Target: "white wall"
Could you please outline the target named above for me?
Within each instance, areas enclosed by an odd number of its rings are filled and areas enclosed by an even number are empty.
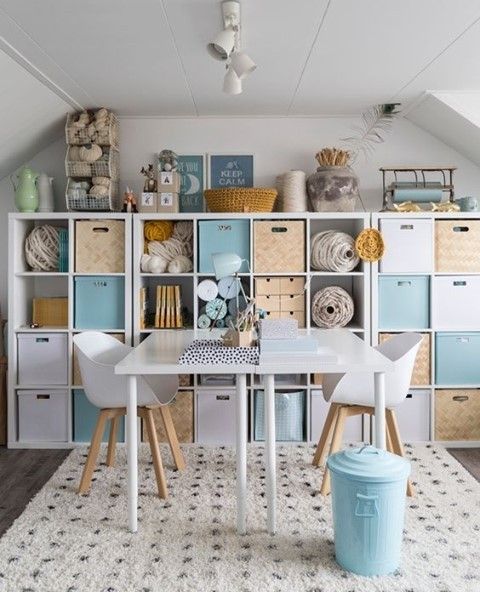
[[[338,118],[248,118],[162,119],[122,118],[121,123],[121,191],[128,184],[137,192],[142,191],[143,179],[139,172],[142,166],[154,160],[154,154],[164,148],[171,148],[180,153],[233,152],[255,153],[255,179],[257,185],[273,185],[276,174],[295,168],[311,173],[316,169],[314,155],[321,147],[338,145],[339,138],[349,135],[353,120]],[[385,143],[380,144],[369,162],[360,161],[354,166],[360,178],[362,198],[368,210],[378,210],[381,205],[381,176],[377,168],[390,165],[430,165],[457,166],[456,183],[456,196],[480,194],[480,168],[451,148],[410,122],[402,119],[396,123],[393,131]],[[62,138],[37,155],[29,164],[38,171],[45,171],[55,177],[56,201],[60,210],[64,210],[64,164],[65,146]],[[0,248],[6,254],[7,242],[7,212],[14,211],[13,193],[9,179],[0,180]],[[0,258],[0,305],[2,311],[6,311],[7,256]]]

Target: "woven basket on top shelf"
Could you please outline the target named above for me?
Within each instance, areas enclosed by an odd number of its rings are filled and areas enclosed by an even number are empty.
[[[229,188],[223,188],[209,189],[205,190],[204,194],[208,208],[210,212],[272,212],[277,194],[277,190],[272,188],[249,188],[231,187]]]
[[[112,180],[109,189],[109,194],[103,197],[97,198],[79,190],[70,191],[70,186],[73,179],[69,179],[67,184],[66,197],[66,205],[68,211],[80,211],[115,212],[121,210],[123,202],[122,197],[120,194],[118,181]]]

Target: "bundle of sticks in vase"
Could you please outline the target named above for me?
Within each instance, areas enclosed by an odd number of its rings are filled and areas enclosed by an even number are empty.
[[[351,153],[347,150],[343,150],[335,148],[324,148],[316,154],[315,157],[321,167],[339,166],[343,167],[347,166],[350,159]]]

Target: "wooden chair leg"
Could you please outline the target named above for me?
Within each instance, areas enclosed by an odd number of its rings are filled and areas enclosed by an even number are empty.
[[[159,497],[165,500],[168,496],[168,493],[166,480],[163,467],[157,435],[154,423],[153,410],[146,408],[142,416],[146,425],[148,437],[150,445],[153,463],[156,476]]]
[[[90,487],[94,469],[96,464],[105,427],[109,414],[109,410],[105,409],[102,409],[99,414],[90,447],[86,462],[84,466],[80,483],[78,490],[78,493],[87,493]]]
[[[108,443],[106,464],[110,467],[114,467],[116,448],[116,442],[118,425],[119,415],[114,415],[110,421],[110,431]]]
[[[184,457],[179,444],[177,435],[168,404],[160,407],[160,411],[173,458],[177,470],[184,470],[186,465],[185,462]]]
[[[326,455],[328,450],[328,445],[331,440],[337,417],[338,411],[340,405],[333,403],[330,406],[325,422],[316,450],[312,463],[315,466],[319,466],[324,464]]]
[[[386,420],[388,428],[392,442],[393,452],[400,456],[404,458],[405,454],[401,438],[395,413],[393,409],[386,409]],[[414,496],[415,492],[413,485],[410,479],[408,479],[407,484],[407,496],[412,497]]]
[[[346,418],[348,414],[348,408],[344,406],[340,406],[338,412],[329,453],[330,455],[340,450],[342,442]],[[323,495],[328,495],[330,492],[330,475],[326,466],[323,477],[320,492]]]

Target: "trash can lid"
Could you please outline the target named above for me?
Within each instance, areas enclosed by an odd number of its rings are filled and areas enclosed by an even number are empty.
[[[410,473],[410,462],[399,456],[372,446],[367,445],[359,448],[348,449],[334,454],[329,457],[327,461],[328,468],[334,472],[350,477],[373,482],[388,482],[406,479]]]

